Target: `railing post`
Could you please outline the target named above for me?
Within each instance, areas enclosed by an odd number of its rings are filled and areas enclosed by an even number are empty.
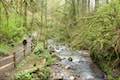
[[[14,51],[13,56],[14,64],[14,68],[16,68],[16,53]]]
[[[30,36],[30,40],[31,52],[33,51],[33,40],[32,36]]]
[[[24,47],[23,54],[25,58],[25,45]]]
[[[32,39],[31,41],[31,53],[32,51]]]

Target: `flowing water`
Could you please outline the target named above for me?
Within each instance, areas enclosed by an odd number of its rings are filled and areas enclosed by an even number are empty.
[[[52,80],[105,80],[105,76],[103,72],[93,63],[88,52],[86,51],[74,51],[66,46],[59,44],[58,44],[52,40],[48,40],[48,48],[50,51],[54,51],[54,54],[58,57],[60,58],[58,62],[52,66],[53,72],[52,76]]]

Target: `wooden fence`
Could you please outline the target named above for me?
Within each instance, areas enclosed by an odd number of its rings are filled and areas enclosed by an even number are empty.
[[[25,41],[27,41],[27,44],[25,45],[22,44],[17,47],[12,51],[12,55],[5,57],[1,59],[0,60],[0,73],[7,72],[7,71],[11,71],[16,68],[16,64],[17,64],[22,60],[28,55],[31,53],[32,53],[32,40],[33,39],[29,38]]]

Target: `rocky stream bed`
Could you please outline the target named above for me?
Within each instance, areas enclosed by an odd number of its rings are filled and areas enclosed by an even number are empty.
[[[53,40],[48,40],[48,48],[51,52],[55,52],[53,53],[58,57],[58,61],[56,61],[56,63],[51,66],[52,69],[51,80],[106,80],[105,74],[93,63],[90,57],[90,55],[88,51],[74,51],[68,47],[62,44],[59,44],[57,43]]]

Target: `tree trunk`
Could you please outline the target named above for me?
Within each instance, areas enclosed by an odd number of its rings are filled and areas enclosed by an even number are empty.
[[[25,0],[24,3],[24,27],[27,27],[27,1]]]
[[[6,5],[3,0],[1,0],[1,2],[5,10],[6,17],[7,21],[6,25],[8,28],[9,24],[9,16],[8,11]]]

